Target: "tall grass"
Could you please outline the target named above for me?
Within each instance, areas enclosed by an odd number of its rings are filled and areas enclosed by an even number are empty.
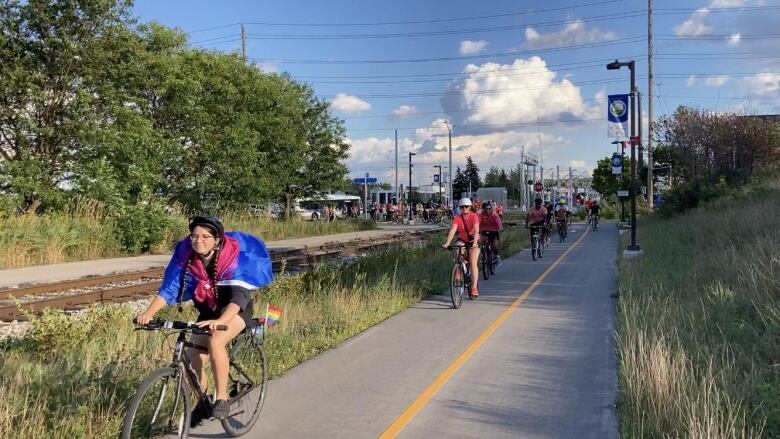
[[[133,331],[130,322],[133,312],[128,305],[95,305],[79,318],[68,317],[57,311],[48,311],[41,317],[32,321],[32,329],[23,338],[0,343],[0,434],[1,438],[104,438],[117,436],[127,403],[144,375],[169,361],[171,339],[164,339],[162,334]],[[266,343],[272,376],[277,376],[299,363],[334,346],[411,305],[426,295],[442,291],[448,283],[452,263],[448,253],[439,249],[444,237],[438,236],[429,245],[396,246],[375,252],[348,265],[325,265],[311,272],[279,276],[269,287],[255,294],[255,315],[261,315],[268,302],[281,306],[283,314],[279,325],[268,333]],[[504,256],[518,250],[527,239],[523,230],[505,231]],[[160,312],[161,317],[191,320],[196,316],[193,308],[185,308],[183,316],[173,307]]]
[[[621,262],[619,319],[619,345],[621,394],[619,403],[624,437],[681,437],[704,438],[780,437],[780,280],[780,194],[773,185],[771,192],[764,189],[735,195],[671,219],[651,217],[639,223],[640,239],[646,254],[642,259]]]
[[[0,254],[0,269],[123,256],[133,256],[137,253],[123,251],[120,241],[120,221],[108,213],[108,209],[99,203],[84,199],[75,201],[68,211],[40,215],[10,216],[0,219],[2,226],[0,230],[0,247],[4,249]],[[336,221],[332,222],[293,220],[288,222],[241,213],[229,212],[224,217],[227,230],[243,230],[260,236],[267,240],[275,240],[373,229],[376,225],[371,221]],[[150,248],[157,253],[170,251],[174,243],[186,234],[187,216],[185,212],[177,211],[170,214],[159,242]]]

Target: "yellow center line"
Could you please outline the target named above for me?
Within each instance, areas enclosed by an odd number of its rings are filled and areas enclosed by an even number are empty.
[[[400,432],[461,367],[502,324],[516,308],[520,306],[533,291],[585,237],[590,229],[586,229],[582,236],[573,244],[549,267],[510,305],[493,321],[477,339],[472,342],[460,356],[451,363],[417,399],[380,435],[379,439],[395,438]]]

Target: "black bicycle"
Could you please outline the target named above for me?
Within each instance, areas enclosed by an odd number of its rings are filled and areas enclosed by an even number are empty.
[[[494,254],[492,243],[495,238],[488,235],[482,234],[480,242],[481,253],[480,256],[480,267],[483,274],[483,279],[488,280],[490,276],[495,274],[495,269],[497,268],[498,260],[498,255]]]
[[[210,407],[212,403],[199,382],[198,376],[188,360],[185,347],[207,352],[209,347],[194,344],[188,340],[188,334],[209,334],[208,330],[186,322],[156,320],[136,328],[140,330],[163,331],[178,335],[173,351],[173,359],[170,365],[153,371],[140,384],[130,403],[124,419],[121,435],[122,439],[172,436],[178,438],[188,438],[193,407],[191,396],[195,395],[198,403]],[[220,421],[226,433],[233,438],[249,432],[257,421],[265,399],[268,379],[267,360],[263,345],[265,328],[264,319],[257,319],[240,333],[229,345],[229,361],[230,367],[228,384],[230,409],[229,415]],[[226,330],[227,326],[221,325],[218,330]]]
[[[450,289],[452,303],[454,308],[457,309],[461,307],[464,294],[466,289],[470,289],[471,285],[471,274],[469,268],[468,255],[468,251],[464,245],[447,246],[447,250],[457,250],[457,257],[453,268]]]
[[[562,243],[565,241],[566,235],[566,219],[556,218],[556,225],[558,232],[559,238],[559,242]]]
[[[542,230],[546,225],[536,225],[532,226],[525,226],[532,230],[531,244],[532,244],[531,250],[532,259],[537,261],[537,256],[540,260],[543,256],[543,249],[544,247],[542,239]]]

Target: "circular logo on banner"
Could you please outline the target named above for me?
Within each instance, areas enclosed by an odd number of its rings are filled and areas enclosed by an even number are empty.
[[[621,167],[622,163],[622,158],[620,155],[614,154],[611,159],[611,163],[613,167]]]
[[[611,101],[609,108],[610,113],[617,118],[621,117],[625,114],[627,110],[626,106],[624,102],[619,100]]]
[[[540,192],[543,190],[543,186],[541,182],[536,182],[533,187],[534,191],[539,192]]]

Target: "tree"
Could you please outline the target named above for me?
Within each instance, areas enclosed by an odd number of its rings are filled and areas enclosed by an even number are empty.
[[[510,178],[506,171],[498,168],[492,165],[485,177],[484,186],[487,187],[503,187],[507,189],[508,193],[511,185]]]
[[[630,185],[630,159],[623,161],[622,175],[612,175],[611,157],[605,157],[597,162],[597,167],[593,171],[591,187],[600,193],[604,198],[611,199],[616,196],[616,192],[621,189],[628,189]]]
[[[481,187],[482,187],[482,181],[479,175],[479,169],[472,160],[471,156],[467,156],[467,161],[466,166],[464,170],[464,175],[467,181],[466,186],[467,190],[470,182],[471,191],[475,191]]]
[[[453,196],[457,199],[452,202],[457,202],[457,200],[465,194],[468,190],[468,181],[465,174],[461,170],[457,165],[455,174],[453,178]]]
[[[3,31],[0,41],[0,156],[3,174],[0,183],[1,191],[19,194],[24,200],[24,209],[33,213],[43,202],[56,203],[56,199],[74,176],[73,167],[85,136],[103,124],[96,115],[105,104],[105,100],[114,100],[124,94],[122,85],[115,82],[135,59],[110,56],[115,63],[107,65],[100,64],[107,54],[128,43],[132,46],[133,36],[124,31],[130,22],[129,2],[92,0],[31,0],[24,3],[10,0],[0,3],[0,21]],[[100,92],[107,89],[116,91],[111,97]]]

